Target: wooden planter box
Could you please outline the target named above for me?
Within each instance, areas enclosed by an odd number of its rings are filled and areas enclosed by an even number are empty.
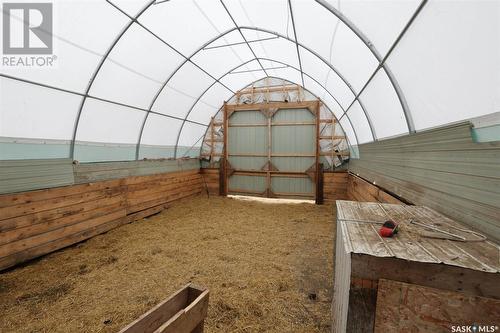
[[[204,320],[207,314],[209,298],[209,290],[204,288],[198,287],[192,284],[188,284],[168,298],[157,305],[149,311],[120,331],[120,333],[203,333]]]

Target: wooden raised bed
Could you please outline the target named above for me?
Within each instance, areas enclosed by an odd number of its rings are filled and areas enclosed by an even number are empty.
[[[204,320],[207,314],[209,298],[209,290],[204,288],[198,287],[192,284],[188,284],[167,299],[163,301],[121,330],[120,333],[203,333]]]

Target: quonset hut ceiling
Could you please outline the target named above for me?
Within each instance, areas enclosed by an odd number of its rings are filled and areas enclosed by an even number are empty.
[[[170,0],[142,1],[114,0],[70,1],[54,1],[54,53],[57,57],[52,68],[39,68],[1,65],[1,114],[0,133],[2,144],[23,139],[59,140],[66,143],[59,156],[89,160],[81,143],[102,143],[133,147],[130,158],[156,158],[173,156],[177,146],[190,147],[201,141],[210,119],[235,92],[265,77],[280,78],[303,86],[321,99],[340,121],[352,146],[500,111],[500,1],[450,1],[274,0]]]

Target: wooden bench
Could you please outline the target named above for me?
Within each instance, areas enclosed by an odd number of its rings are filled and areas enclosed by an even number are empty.
[[[209,289],[198,287],[192,284],[188,284],[167,299],[163,301],[121,330],[120,333],[203,333],[204,320],[207,314],[209,298]]]

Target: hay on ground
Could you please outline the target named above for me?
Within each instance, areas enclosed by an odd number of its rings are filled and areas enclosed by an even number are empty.
[[[195,196],[178,202],[162,213],[121,227],[17,268],[0,274],[0,332],[115,332],[190,281],[209,288],[211,293],[208,315],[205,326],[206,332],[330,332],[330,309],[333,280],[333,209],[331,205],[318,206],[306,203],[292,204],[267,203],[230,198]]]

